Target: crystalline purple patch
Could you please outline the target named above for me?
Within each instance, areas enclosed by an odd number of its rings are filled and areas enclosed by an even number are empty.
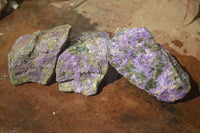
[[[56,78],[57,82],[61,82],[59,84],[59,89],[60,91],[69,92],[73,91],[74,92],[80,93],[87,96],[96,94],[98,86],[106,73],[108,68],[107,47],[109,43],[109,37],[107,33],[103,32],[86,32],[81,34],[79,38],[76,39],[76,43],[74,44],[65,51],[59,56],[56,68]]]
[[[25,35],[19,38],[15,43],[12,48],[12,50],[8,55],[8,67],[10,79],[10,81],[13,85],[17,85],[22,84],[28,82],[35,82],[41,84],[48,84],[53,75],[58,55],[63,48],[66,43],[66,41],[68,38],[69,31],[72,27],[69,25],[62,25],[49,30],[39,31],[36,32],[30,35]]]
[[[111,44],[108,45],[109,57],[109,61],[113,67],[115,67],[118,72],[128,79],[131,83],[153,95],[159,100],[167,102],[173,102],[177,100],[182,99],[189,91],[191,87],[189,81],[189,77],[187,73],[183,71],[181,67],[173,57],[160,45],[155,42],[153,38],[149,32],[146,28],[141,28],[131,28],[117,29],[112,40]]]

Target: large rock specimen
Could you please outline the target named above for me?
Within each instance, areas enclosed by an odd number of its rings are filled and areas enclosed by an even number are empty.
[[[86,32],[82,34],[76,39],[75,40],[74,44],[65,51],[59,56],[57,65],[56,70],[56,78],[57,82],[61,82],[59,84],[59,90],[61,91],[68,92],[72,92],[80,93],[87,96],[96,94],[97,92],[98,86],[102,80],[107,71],[108,67],[107,47],[109,43],[109,37],[107,33],[103,32]]]
[[[167,102],[173,102],[176,100],[182,99],[189,91],[191,87],[189,81],[189,77],[187,73],[183,71],[183,70],[174,58],[160,45],[155,43],[152,36],[146,28],[125,28],[123,29],[117,29],[110,45],[108,45],[109,56],[109,60],[112,66],[115,67],[118,72],[128,79],[131,83],[153,95],[159,100]]]
[[[13,85],[17,85],[22,84],[28,82],[35,82],[41,84],[48,84],[52,77],[54,73],[55,68],[58,56],[61,50],[65,47],[71,25],[62,25],[49,30],[38,31],[32,34],[25,35],[19,38],[14,44],[12,48],[12,50],[8,55],[8,67],[10,79],[10,81]]]

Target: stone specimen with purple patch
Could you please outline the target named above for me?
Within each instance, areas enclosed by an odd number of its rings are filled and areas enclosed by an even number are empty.
[[[59,91],[70,92],[74,91],[72,92],[80,93],[87,96],[96,94],[98,86],[102,80],[107,71],[108,67],[107,47],[109,43],[110,39],[108,34],[104,32],[85,32],[78,37],[72,46],[67,49],[59,56],[56,68],[56,78],[57,82],[61,82],[59,84]]]
[[[57,59],[60,52],[65,46],[68,38],[69,31],[72,27],[69,25],[62,25],[49,30],[38,31],[32,34],[25,35],[19,38],[14,44],[12,48],[12,50],[8,55],[8,66],[10,81],[13,85],[17,85],[22,84],[28,82],[35,82],[41,84],[48,84],[52,77],[55,72],[55,68]]]
[[[183,70],[176,60],[160,45],[155,42],[153,38],[149,32],[146,28],[141,28],[127,28],[117,29],[113,36],[111,44],[108,45],[109,56],[109,60],[112,66],[121,74],[125,77],[132,83],[138,87],[146,91],[154,96],[159,100],[167,102],[173,102],[177,100],[182,99],[189,91],[191,87],[190,85],[188,73],[184,72]]]

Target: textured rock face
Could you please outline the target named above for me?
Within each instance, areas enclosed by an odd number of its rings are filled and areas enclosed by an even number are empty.
[[[117,29],[112,40],[112,44],[108,45],[109,53],[109,60],[112,66],[116,68],[117,71],[138,87],[144,90],[153,95],[159,100],[167,102],[173,102],[176,100],[182,99],[189,91],[190,89],[189,77],[187,73],[183,71],[183,70],[174,58],[163,48],[158,44],[155,43],[152,36],[146,28],[133,28],[127,29]]]
[[[17,85],[22,84],[28,82],[35,82],[41,84],[48,84],[49,81],[52,77],[56,65],[57,57],[60,52],[66,43],[65,43],[68,37],[69,31],[72,27],[69,25],[62,25],[64,26],[59,26],[49,30],[39,31],[36,32],[30,35],[25,35],[19,38],[15,43],[12,48],[12,50],[8,55],[8,67],[9,71],[10,81],[13,85]]]
[[[84,32],[77,40],[76,38],[76,43],[70,47],[59,56],[57,65],[56,70],[56,78],[57,82],[62,82],[60,83],[59,84],[59,89],[60,91],[69,92],[73,91],[74,92],[80,93],[87,96],[91,95],[96,94],[98,86],[106,73],[108,68],[107,47],[109,43],[109,37],[107,33],[103,32]]]

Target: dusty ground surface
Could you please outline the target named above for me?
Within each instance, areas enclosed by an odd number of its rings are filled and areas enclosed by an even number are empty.
[[[137,132],[152,133],[199,133],[200,131],[200,69],[200,27],[199,20],[194,21],[193,23],[185,27],[181,24],[186,8],[186,0],[112,0],[71,0],[67,1],[61,0],[26,0],[21,2],[20,8],[11,13],[0,20],[0,133],[47,133],[75,133],[79,132],[86,133],[133,133]],[[9,81],[7,65],[7,55],[10,51],[16,39],[25,34],[31,34],[37,30],[48,29],[63,24],[69,24],[73,26],[73,36],[85,31],[92,31],[103,30],[108,32],[112,35],[117,27],[129,27],[144,26],[148,28],[157,42],[170,51],[170,52],[190,75],[192,87],[191,91],[183,100],[173,104],[160,102],[150,95],[132,85],[123,77],[115,82],[105,86],[100,94],[94,96],[88,97],[79,94],[59,92],[57,82],[47,86],[31,83],[18,86],[12,86]],[[187,18],[185,24],[189,23],[195,16],[198,11],[198,3],[193,2]]]

